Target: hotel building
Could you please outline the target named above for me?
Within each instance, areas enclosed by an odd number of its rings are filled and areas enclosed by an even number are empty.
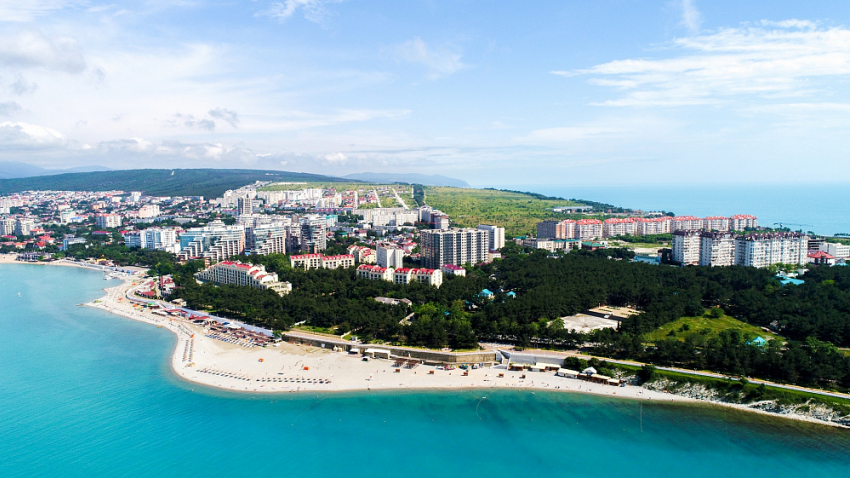
[[[236,262],[225,261],[216,264],[205,270],[195,274],[196,279],[207,282],[211,282],[219,284],[248,286],[260,289],[265,289],[272,290],[281,295],[291,292],[293,286],[288,282],[280,282],[276,273],[272,273],[266,272],[265,267],[261,265],[253,265]]]
[[[461,266],[467,263],[476,264],[487,261],[490,241],[488,231],[468,228],[453,228],[448,230],[421,230],[420,235],[421,261],[425,268],[437,269],[446,264],[452,264]]]

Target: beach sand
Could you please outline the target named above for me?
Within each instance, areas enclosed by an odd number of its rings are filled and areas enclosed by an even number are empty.
[[[181,319],[161,316],[134,306],[127,298],[127,292],[141,282],[141,277],[124,279],[119,285],[105,289],[106,296],[85,304],[118,315],[168,329],[179,338],[170,360],[173,371],[180,377],[192,383],[243,393],[284,393],[388,390],[481,389],[493,388],[539,390],[557,392],[585,393],[630,399],[683,403],[702,403],[724,406],[746,411],[845,428],[838,424],[795,413],[780,414],[751,408],[744,405],[700,400],[647,389],[637,386],[616,387],[556,376],[553,372],[516,372],[492,368],[469,370],[469,376],[463,376],[463,370],[440,370],[433,366],[420,365],[412,369],[392,366],[395,360],[375,359],[364,362],[360,356],[312,346],[284,343],[274,346],[249,348],[207,337],[203,327],[193,325]],[[55,261],[51,265],[80,266],[71,262]],[[10,258],[0,255],[0,263],[14,262],[14,255]]]

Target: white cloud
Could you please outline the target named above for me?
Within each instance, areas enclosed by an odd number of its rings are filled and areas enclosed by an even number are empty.
[[[0,125],[0,150],[17,149],[47,149],[61,147],[67,144],[67,140],[64,134],[57,131],[46,127],[19,122],[2,122]]]
[[[685,26],[690,32],[695,33],[699,31],[702,23],[702,16],[695,4],[695,0],[681,0],[681,6],[682,14],[681,21],[681,25]]]
[[[58,10],[73,6],[80,5],[87,2],[71,0],[5,0],[0,3],[0,21],[9,22],[28,22],[51,13]]]
[[[829,78],[850,76],[850,30],[842,27],[817,28],[811,23],[794,20],[782,23],[784,27],[771,28],[753,27],[729,28],[690,37],[676,39],[671,46],[673,57],[665,59],[637,59],[619,60],[572,72],[556,71],[551,73],[566,76],[581,74],[591,76],[590,83],[614,88],[624,93],[622,97],[600,103],[611,106],[674,106],[723,103],[737,97],[771,99],[809,95],[829,85],[823,85]]]
[[[402,60],[411,63],[419,64],[423,65],[429,69],[428,78],[432,80],[438,79],[451,74],[465,67],[461,60],[463,54],[448,48],[437,48],[429,47],[424,41],[417,37],[400,45],[395,49],[397,57]]]
[[[333,154],[328,154],[324,156],[325,161],[332,164],[343,164],[348,161],[348,157],[342,153],[331,153]]]
[[[329,3],[337,3],[342,0],[286,0],[283,2],[277,2],[271,3],[268,9],[256,13],[255,16],[264,16],[284,21],[294,15],[300,9],[303,13],[305,18],[314,23],[321,24],[324,20],[328,13],[325,5]]]
[[[48,37],[40,32],[32,30],[25,30],[13,36],[7,37],[0,37],[0,64],[15,68],[41,68],[69,73],[80,73],[86,69],[86,63],[76,39],[68,36],[60,36]]]

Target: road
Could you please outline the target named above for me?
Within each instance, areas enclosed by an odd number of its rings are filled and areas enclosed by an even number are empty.
[[[405,210],[409,210],[409,208],[406,204],[401,198],[397,191],[396,192],[395,188],[391,188],[393,193],[394,193],[396,199],[401,205]]]

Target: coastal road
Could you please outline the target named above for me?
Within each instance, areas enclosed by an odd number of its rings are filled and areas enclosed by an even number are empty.
[[[764,380],[756,379],[747,377],[748,382],[756,384],[762,384],[776,388],[784,389],[843,399],[850,399],[850,394],[846,394],[802,387],[791,385],[780,384]],[[659,370],[691,375],[713,378],[724,379],[738,379],[733,376],[703,371],[691,370],[669,367],[654,366]],[[605,361],[622,365],[641,366],[647,365],[639,362],[616,360],[603,357],[596,357],[576,354],[575,356],[583,358],[585,357],[596,358],[601,361]]]

